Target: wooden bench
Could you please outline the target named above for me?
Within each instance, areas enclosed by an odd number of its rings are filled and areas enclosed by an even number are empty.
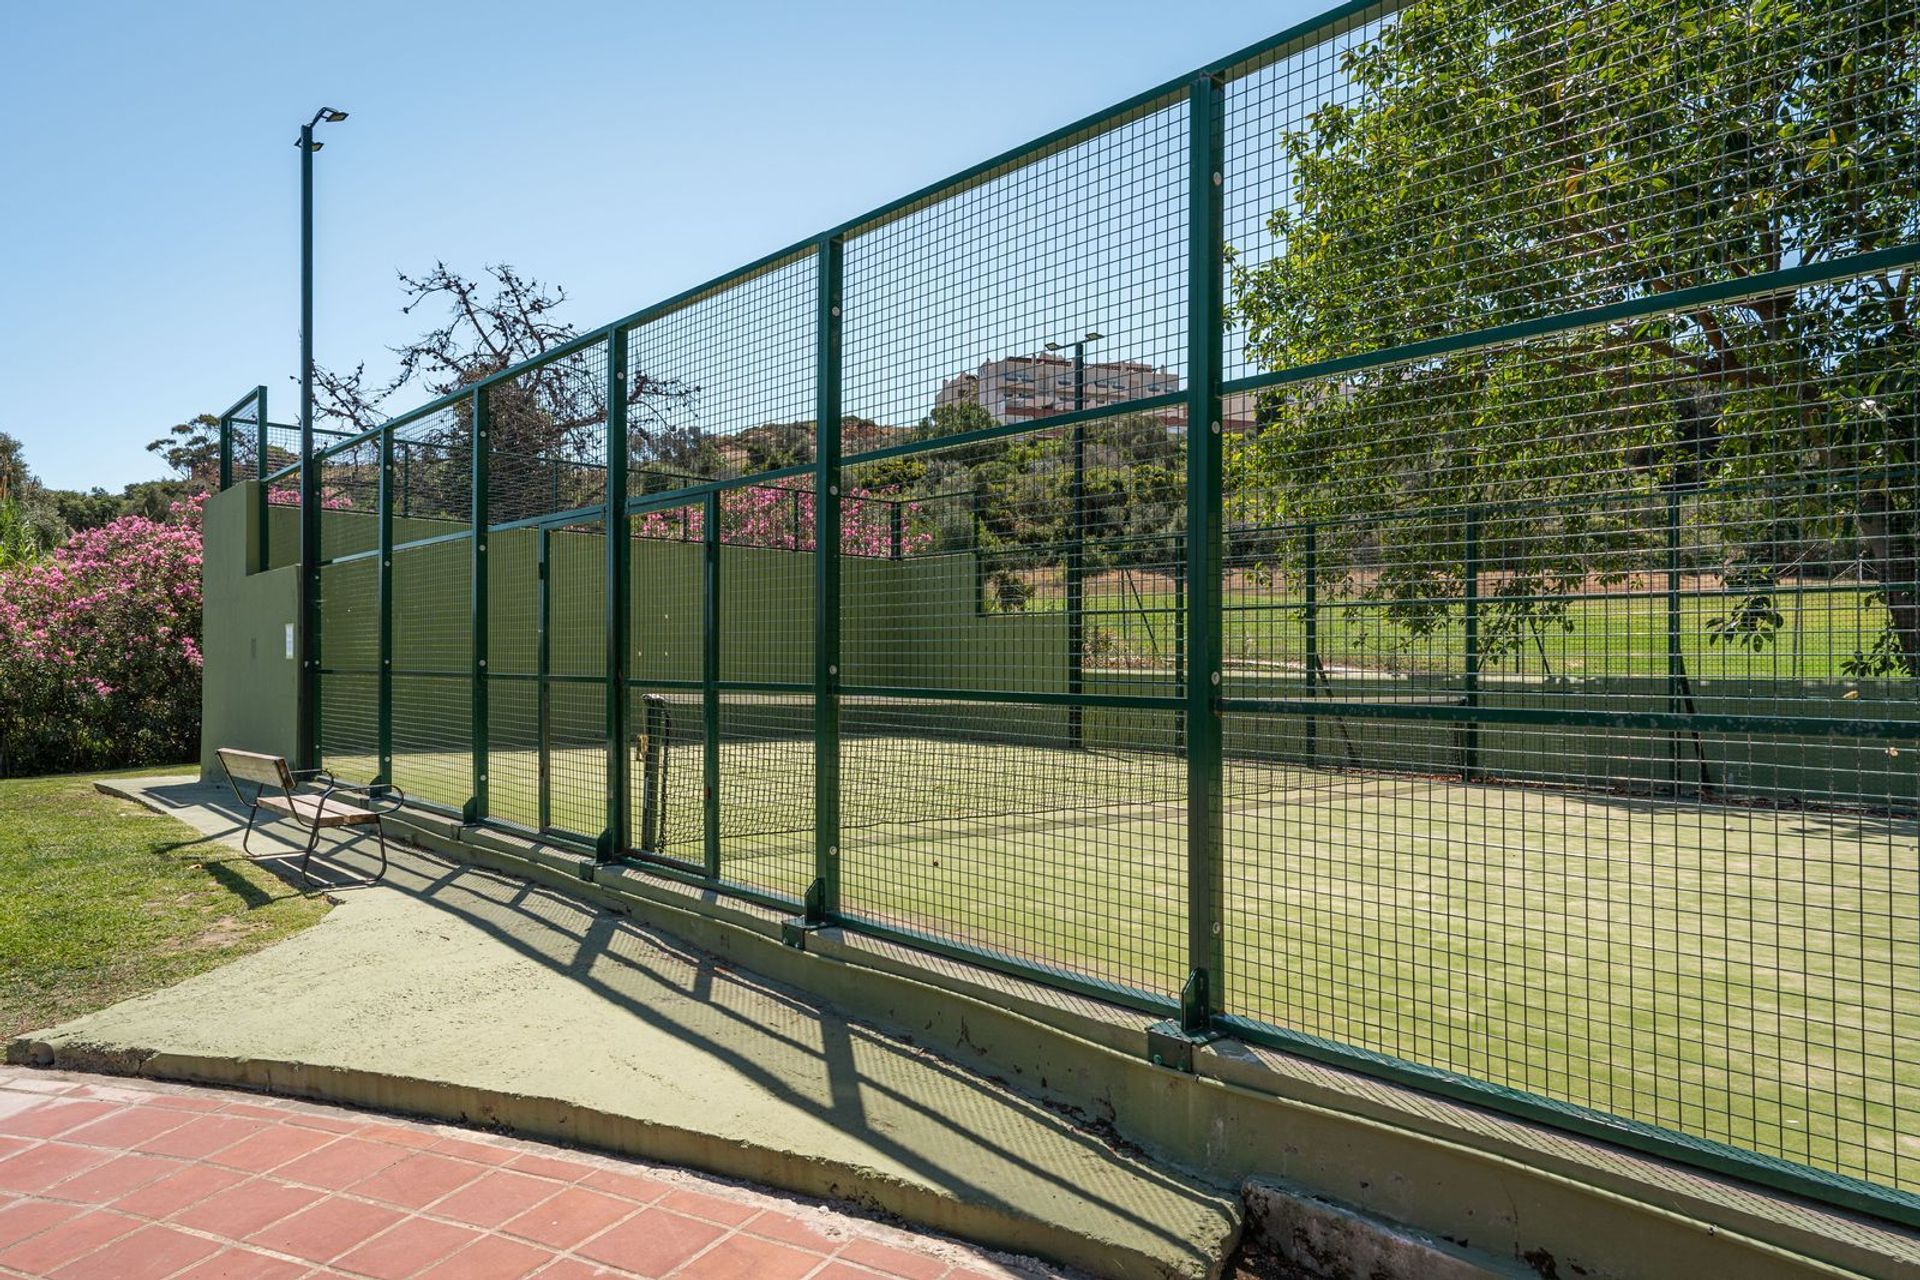
[[[307,831],[307,840],[298,866],[302,878],[312,883],[308,868],[322,829],[373,826],[380,850],[380,871],[363,883],[376,883],[385,876],[389,864],[381,818],[403,806],[406,796],[396,787],[379,788],[341,783],[325,770],[293,771],[282,756],[223,748],[216,753],[238,800],[250,808],[242,849],[251,856],[249,841],[261,810],[285,817]]]

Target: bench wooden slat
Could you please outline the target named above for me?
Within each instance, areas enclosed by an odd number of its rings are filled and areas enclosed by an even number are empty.
[[[281,813],[313,826],[331,827],[378,823],[378,815],[369,811],[345,807],[338,801],[324,805],[319,797],[296,795],[292,796],[262,796],[258,802],[260,808]]]
[[[222,748],[216,752],[227,772],[236,780],[291,790],[295,784],[288,765],[283,757],[234,749]]]

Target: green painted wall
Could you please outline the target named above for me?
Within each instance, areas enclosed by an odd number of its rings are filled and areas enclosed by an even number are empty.
[[[295,715],[299,661],[287,655],[287,628],[297,621],[298,570],[291,568],[249,573],[259,562],[261,526],[258,484],[247,481],[209,498],[203,513],[204,543],[202,581],[204,604],[203,649],[204,653],[202,771],[209,778],[221,777],[214,753],[223,746],[295,756],[297,751]]]

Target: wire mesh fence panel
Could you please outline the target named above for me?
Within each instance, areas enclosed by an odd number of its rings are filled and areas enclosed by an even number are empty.
[[[264,410],[261,393],[257,391],[250,394],[221,417],[219,424],[219,443],[227,458],[226,483],[230,484],[259,479],[264,474],[261,464],[261,416]]]
[[[707,862],[707,717],[704,684],[708,677],[707,542],[704,501],[686,505],[648,510],[630,519],[628,660],[629,700],[628,720],[630,844],[636,849],[704,868]]]
[[[1266,431],[1243,442],[1230,510],[1242,519],[1226,588],[1247,656],[1227,670],[1231,717],[1229,945],[1232,1007],[1280,1025],[1765,1154],[1901,1187],[1920,1183],[1899,1136],[1920,1125],[1920,1097],[1904,1066],[1920,1046],[1920,878],[1913,750],[1920,732],[1911,610],[1920,504],[1913,464],[1888,465],[1908,429],[1886,371],[1920,356],[1910,335],[1895,334],[1867,360],[1813,356],[1854,342],[1876,284],[1849,281],[1649,319],[1630,333],[1599,327],[1296,384],[1265,396]],[[1797,317],[1790,342],[1763,322],[1777,310]],[[1810,420],[1830,441],[1817,456],[1806,452]]]
[[[1085,424],[920,451],[847,468],[840,649],[849,680],[841,710],[841,875],[845,909],[888,925],[1163,996],[1184,981],[1185,769],[1178,716],[1146,699],[1178,695],[1178,639],[1170,621],[1184,547],[1184,447],[1179,435],[1149,414],[1123,414]],[[907,542],[899,559],[866,545],[879,532],[856,496],[883,490],[907,515]],[[1122,650],[1120,618],[1139,608],[1138,650]],[[1157,617],[1161,646],[1143,641]],[[1128,589],[1145,582],[1153,601]]]
[[[1184,1020],[1606,1131],[1648,1149],[1745,1167],[1854,1204],[1920,1188],[1920,565],[1919,13],[1912,0],[1759,11],[1740,5],[1417,3],[1352,8],[652,310],[432,412],[360,441],[325,435],[310,478],[318,495],[318,740],[323,761],[370,777],[386,753],[408,789],[578,847],[778,898],[808,912],[1163,1012],[1185,988]],[[301,538],[298,432],[253,420],[245,400],[221,421],[234,474],[263,476],[268,565],[294,563]],[[381,547],[396,546],[382,632]],[[608,545],[607,498],[629,505]]]
[[[813,676],[815,563],[814,495],[809,487],[752,485],[719,492],[715,500],[720,523],[715,536],[719,609],[719,677],[724,687],[734,683],[787,685],[794,691],[809,692]]]
[[[628,330],[628,491],[633,498],[674,490],[700,480],[750,475],[805,464],[815,457],[817,272],[812,254],[759,268]]]
[[[472,399],[464,398],[451,407],[413,419],[393,429],[393,469],[389,484],[394,540],[397,545],[469,531],[472,523]]]
[[[719,876],[798,903],[815,877],[815,760],[814,705],[811,695],[758,692],[724,692],[719,698]]]
[[[1075,404],[1073,360],[1055,347],[1098,333],[1081,388],[1085,408],[1167,398],[1181,389],[1186,345],[1185,104],[1177,101],[1090,129],[1029,160],[1013,163],[911,207],[847,240],[843,402],[849,418],[842,446],[848,457],[876,448],[1072,412]]]
[[[461,810],[472,793],[472,543],[469,537],[397,549],[392,556],[391,668],[393,685],[391,713],[392,781],[413,798]]]
[[[488,423],[488,517],[492,524],[509,524],[598,505],[605,502],[609,372],[607,343],[602,340],[514,377],[493,382],[487,387]]]
[[[541,611],[542,689],[548,827],[596,840],[608,823],[607,607],[606,603],[607,551],[603,523],[595,521],[541,529],[544,601]]]

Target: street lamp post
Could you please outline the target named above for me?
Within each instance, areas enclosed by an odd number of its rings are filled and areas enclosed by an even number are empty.
[[[301,158],[301,397],[299,421],[301,470],[300,493],[300,555],[302,590],[301,615],[301,673],[298,702],[298,732],[303,769],[318,765],[317,721],[314,713],[317,705],[318,657],[315,646],[318,599],[319,519],[319,483],[314,463],[313,358],[313,156],[324,144],[314,139],[315,125],[345,121],[348,113],[324,106],[301,129],[297,144]]]
[[[1078,700],[1084,694],[1084,540],[1087,521],[1085,481],[1085,426],[1076,421],[1071,430],[1072,477],[1070,491],[1070,525],[1065,561],[1065,609],[1067,617],[1067,691],[1071,700],[1066,714],[1069,746],[1078,750],[1084,743],[1083,709]],[[1054,342],[1045,343],[1048,352],[1058,352],[1070,344],[1073,351],[1073,408],[1076,413],[1086,408],[1085,358],[1087,346],[1104,336],[1091,330],[1069,344]]]

